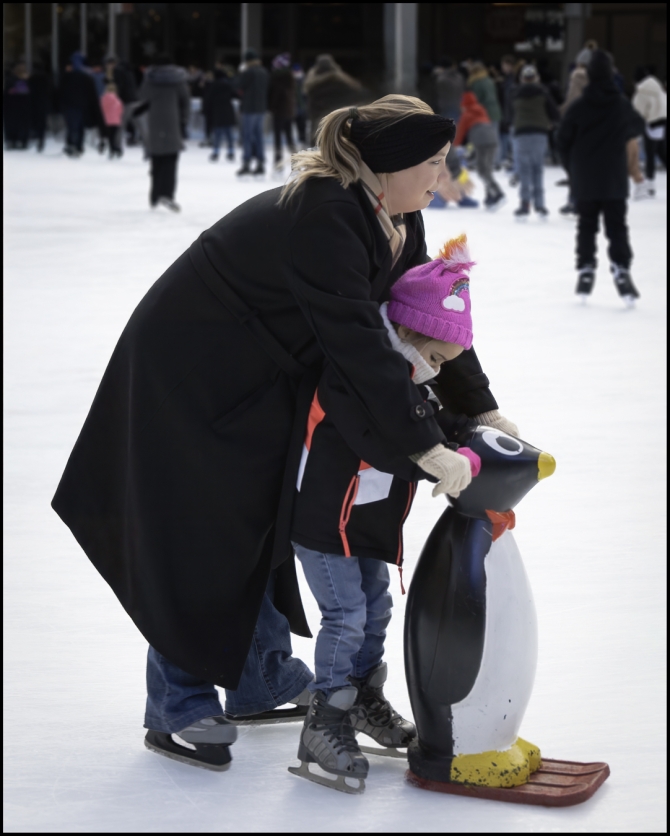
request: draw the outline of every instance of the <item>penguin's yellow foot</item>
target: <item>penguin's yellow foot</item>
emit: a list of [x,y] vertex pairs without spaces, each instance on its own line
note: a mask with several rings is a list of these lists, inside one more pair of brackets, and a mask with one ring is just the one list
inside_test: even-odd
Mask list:
[[[478,786],[497,787],[511,787],[520,786],[528,782],[532,770],[529,757],[518,741],[505,751],[491,751],[470,755],[459,754],[453,758],[450,777],[452,782]],[[539,756],[539,750],[533,746],[533,751]]]
[[516,743],[529,760],[529,768],[531,773],[535,772],[541,767],[541,753],[539,747],[519,737],[518,736]]

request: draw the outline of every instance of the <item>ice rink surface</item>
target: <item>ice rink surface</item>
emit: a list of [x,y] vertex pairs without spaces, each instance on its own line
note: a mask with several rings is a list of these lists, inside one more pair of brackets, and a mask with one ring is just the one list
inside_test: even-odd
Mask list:
[[[429,252],[434,255],[445,239],[466,230],[477,265],[471,273],[475,344],[503,413],[519,425],[523,439],[555,456],[558,469],[518,506],[515,534],[536,596],[540,649],[535,690],[520,732],[551,758],[608,761],[612,776],[589,802],[567,809],[536,808],[433,794],[404,783],[405,762],[373,758],[365,795],[347,796],[291,776],[286,767],[296,763],[298,724],[242,729],[227,773],[206,772],[152,754],[143,747],[145,642],[49,504],[119,334],[145,291],[199,234],[235,206],[278,181],[237,182],[231,163],[209,164],[206,150],[191,144],[179,163],[179,215],[149,210],[147,165],[136,148],[114,163],[89,148],[83,159],[70,160],[51,142],[41,157],[32,151],[5,153],[4,403],[5,407],[5,832],[664,832],[666,828],[665,614],[666,594],[666,176],[658,176],[656,200],[629,204],[634,278],[642,294],[636,311],[625,311],[608,273],[604,238],[594,296],[585,308],[576,303],[574,288],[574,223],[557,215],[566,196],[557,167],[545,170],[550,221],[515,222],[516,192],[505,185],[509,201],[495,216],[480,210],[425,210]],[[403,597],[393,576],[395,612],[386,644],[391,678],[386,691],[397,709],[410,717],[402,664]],[[423,484],[406,527],[406,580],[410,580],[421,546],[444,505]],[[303,595],[312,629],[318,629],[318,611],[308,591]],[[297,638],[294,652],[311,662],[313,642]]]

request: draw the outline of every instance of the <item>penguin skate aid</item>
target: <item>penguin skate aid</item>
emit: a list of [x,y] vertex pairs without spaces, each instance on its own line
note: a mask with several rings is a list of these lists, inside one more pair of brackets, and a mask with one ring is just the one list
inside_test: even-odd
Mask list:
[[[326,364],[311,405],[297,482],[291,537],[307,581],[322,611],[321,629],[316,640],[314,682],[308,686],[313,696],[300,736],[298,755],[300,766],[288,768],[291,773],[346,793],[363,793],[370,765],[365,754],[407,758],[407,748],[416,737],[416,728],[393,708],[383,691],[389,673],[383,660],[385,635],[392,609],[388,564],[397,565],[402,593],[403,529],[421,477],[438,481],[432,495],[447,494],[457,497],[478,471],[478,457],[467,448],[441,445],[409,456],[396,452],[377,429],[369,425],[357,402],[340,384],[335,370]],[[423,404],[416,406],[416,421],[433,414],[445,433],[455,418],[443,408],[430,387],[442,364],[453,359],[472,344],[469,284],[470,259],[465,235],[446,243],[437,259],[405,272],[391,289],[391,299],[379,309],[392,346],[407,360],[407,375],[423,395]],[[515,433],[517,429],[496,410],[475,417],[478,423],[504,427]],[[358,736],[371,744],[360,746]]]

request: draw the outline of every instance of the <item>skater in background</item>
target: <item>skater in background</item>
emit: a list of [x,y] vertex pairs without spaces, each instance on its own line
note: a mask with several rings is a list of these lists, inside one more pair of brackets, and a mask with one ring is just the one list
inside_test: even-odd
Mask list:
[[84,150],[85,128],[90,127],[100,127],[103,123],[95,81],[85,68],[84,57],[79,51],[71,55],[71,62],[66,68],[61,78],[59,92],[60,106],[66,125],[66,135],[64,152],[73,158],[80,157]]
[[295,83],[295,123],[298,141],[299,146],[303,149],[307,147],[307,136],[306,132],[307,118],[307,102],[304,90],[304,84],[305,74],[301,64],[295,62],[292,67],[292,71]]
[[[323,615],[315,649],[315,681],[308,687],[314,695],[300,738],[298,757],[304,764],[296,774],[346,792],[363,791],[364,783],[354,790],[343,781],[346,776],[364,781],[370,767],[353,733],[362,731],[386,749],[406,748],[416,736],[416,728],[394,710],[382,689],[388,676],[383,650],[393,605],[388,564],[396,565],[402,573],[403,551],[402,529],[411,507],[419,480],[429,475],[440,480],[432,493],[456,496],[472,481],[471,462],[463,447],[457,453],[443,448],[435,451],[435,469],[432,456],[407,458],[398,454],[382,435],[360,433],[364,419],[357,401],[341,386],[336,372],[327,364],[311,406],[298,481],[292,529],[293,544],[308,583]],[[425,409],[435,411],[437,421],[447,434],[449,423],[428,385],[439,373],[442,364],[453,360],[473,344],[468,272],[472,266],[464,236],[447,243],[438,258],[404,273],[390,290],[390,300],[379,307],[390,345],[407,360],[407,374],[425,399]],[[335,782],[316,776],[304,765],[311,761],[337,777]],[[338,735],[331,732],[334,723],[343,723]]]
[[145,148],[151,160],[151,171],[150,204],[152,208],[162,206],[176,212],[181,210],[175,199],[178,158],[183,146],[183,138],[190,113],[190,97],[186,74],[183,69],[174,65],[167,54],[160,54],[155,60],[153,65],[147,69],[139,94],[140,108],[145,107],[148,111],[148,136]]
[[117,89],[115,83],[108,83],[105,88],[105,92],[101,98],[100,103],[106,131],[106,137],[109,144],[109,158],[121,157],[123,153],[122,146],[122,129],[124,108],[122,102],[117,93]]
[[617,290],[628,307],[639,295],[630,275],[632,255],[626,218],[628,190],[627,142],[644,131],[644,121],[614,84],[611,58],[603,51],[595,49],[588,66],[589,82],[581,96],[569,106],[559,127],[557,142],[564,166],[568,172],[578,216],[577,245],[577,264],[578,278],[576,292],[585,300],[592,291],[596,273],[596,241],[601,215],[608,242],[610,267]]
[[[262,66],[258,53],[253,49],[248,49],[244,56],[244,67],[235,83],[239,91],[243,155],[242,167],[237,172],[238,176],[249,174],[265,175],[264,120],[266,111],[269,80],[268,71]],[[252,160],[257,161],[254,170],[250,168]]]
[[459,72],[455,60],[447,56],[443,56],[433,71],[436,105],[436,112],[452,120],[457,124],[460,118],[460,105],[465,86],[464,76]]
[[[326,359],[362,411],[365,431],[383,435],[397,454],[444,474],[443,490],[458,490],[458,480],[446,478],[452,460],[440,427],[408,373],[406,360],[391,348],[379,307],[400,275],[427,260],[421,213],[439,180],[454,125],[413,97],[388,96],[370,105],[335,111],[322,122],[316,149],[298,153],[296,175],[281,189],[262,191],[206,230],[153,284],[129,320],[110,361],[52,503],[151,646],[147,666],[147,746],[187,762],[224,769],[235,730],[224,718],[215,685],[226,688],[226,712],[235,718],[272,710],[300,696],[313,677],[308,667],[291,655],[290,631],[310,637],[301,603],[290,539],[292,508],[310,405]],[[509,426],[500,413],[473,347],[443,366],[435,382],[445,407],[491,426]]]
[[643,136],[645,155],[645,169],[646,181],[644,185],[645,196],[652,197],[656,194],[654,185],[657,155],[666,168],[666,133],[667,111],[667,94],[660,82],[655,76],[653,67],[641,66],[635,69],[635,78],[636,86],[632,102],[634,107],[645,121],[645,130]]
[[37,143],[37,149],[40,153],[44,148],[47,125],[47,118],[51,107],[52,89],[50,77],[46,74],[42,62],[34,61],[28,83],[30,91],[31,117],[31,123],[32,131]]
[[282,53],[273,59],[268,92],[268,107],[272,115],[274,138],[274,167],[276,171],[281,171],[284,165],[282,145],[284,141],[289,157],[296,152],[292,127],[295,116],[296,96],[294,75],[290,67],[290,53]]
[[517,77],[518,61],[511,55],[507,54],[501,58],[501,78],[498,88],[498,93],[501,106],[500,141],[501,141],[500,160],[503,167],[507,170],[511,170],[513,174],[517,174],[513,151],[513,114],[512,99],[517,86]]
[[18,62],[6,80],[3,99],[5,145],[10,150],[17,149],[24,150],[28,148],[31,120],[31,101],[29,81],[29,75],[24,62]]
[[469,62],[469,73],[467,81],[467,90],[471,91],[487,113],[496,138],[496,146],[494,156],[494,165],[500,165],[500,125],[502,114],[495,83],[483,63],[478,60]]
[[228,161],[234,161],[234,128],[236,121],[233,99],[237,97],[237,93],[233,84],[230,74],[226,72],[225,67],[217,67],[214,71],[214,79],[206,88],[203,95],[203,111],[211,129],[212,149],[209,160],[213,162],[218,161],[222,140],[226,141],[226,157]]
[[476,170],[485,187],[484,207],[490,210],[496,210],[504,203],[505,199],[504,193],[495,179],[493,172],[495,159],[498,148],[498,134],[491,121],[485,109],[477,99],[473,92],[467,91],[463,95],[461,102],[461,116],[458,124],[454,144],[455,148],[461,145],[467,140],[474,146]]
[[514,214],[519,219],[526,218],[530,213],[531,203],[535,212],[542,218],[546,218],[548,214],[544,192],[544,168],[548,145],[547,135],[559,121],[560,115],[556,105],[548,91],[541,83],[535,66],[527,65],[520,72],[520,84],[516,89],[512,99],[515,154],[516,165],[520,181],[521,204]]
[[314,146],[316,142],[316,132],[321,119],[329,113],[339,108],[359,104],[365,99],[365,92],[363,86],[355,79],[344,71],[330,54],[318,55],[315,62],[306,75],[304,83],[304,89],[307,99],[307,109],[310,126],[310,145]]

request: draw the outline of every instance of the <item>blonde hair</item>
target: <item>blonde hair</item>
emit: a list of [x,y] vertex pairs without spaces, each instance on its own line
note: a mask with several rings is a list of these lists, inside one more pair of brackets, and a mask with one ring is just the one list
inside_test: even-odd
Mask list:
[[[330,177],[335,179],[345,188],[360,179],[362,158],[358,149],[349,138],[349,129],[352,118],[352,108],[347,107],[336,110],[327,115],[320,121],[316,134],[317,147],[298,152],[292,156],[291,162],[293,174],[282,190],[278,203],[285,204],[308,179],[316,177]],[[414,114],[432,114],[433,110],[426,103],[415,97],[397,94],[390,94],[367,105],[362,105],[356,108],[358,118],[364,121],[379,121],[381,130]]]

